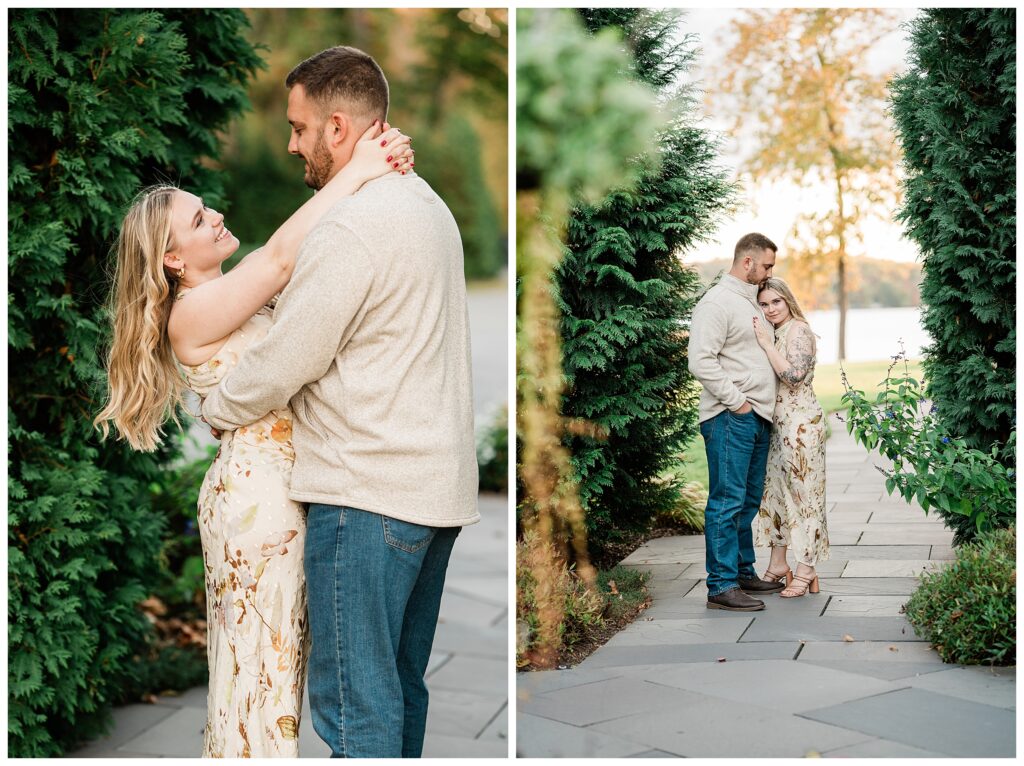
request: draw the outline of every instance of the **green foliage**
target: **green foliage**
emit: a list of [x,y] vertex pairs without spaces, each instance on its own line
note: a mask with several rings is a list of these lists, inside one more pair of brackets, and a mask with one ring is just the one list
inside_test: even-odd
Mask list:
[[[517,609],[522,649],[541,667],[551,667],[556,660],[565,609],[564,601],[552,595],[550,585],[565,569],[565,560],[554,556],[571,541],[584,584],[593,586],[596,574],[587,561],[586,528],[568,452],[560,442],[567,426],[561,412],[562,372],[558,316],[550,281],[562,249],[561,239],[571,196],[600,197],[617,184],[631,183],[637,172],[628,159],[647,145],[660,124],[651,90],[621,74],[627,60],[614,30],[589,38],[569,10],[525,9],[518,13],[517,102],[517,275],[523,280],[517,284],[517,433],[522,439],[517,448],[524,528],[538,531],[529,557],[544,588],[534,603]],[[534,627],[527,625],[523,610],[527,610]]]
[[528,656],[540,641],[540,612],[544,601],[550,600],[558,605],[561,618],[556,629],[558,645],[556,651],[576,641],[581,628],[598,624],[605,607],[605,601],[596,590],[591,590],[558,555],[553,545],[543,545],[549,558],[557,564],[552,571],[557,574],[549,592],[540,593],[537,580],[530,563],[531,546],[535,544],[529,534],[516,543],[516,571],[517,667],[523,667],[529,664]]
[[432,9],[417,22],[416,39],[423,55],[420,63],[413,66],[399,96],[408,100],[403,120],[410,120],[418,151],[416,171],[439,191],[455,217],[462,235],[466,277],[483,279],[499,272],[508,262],[505,205],[498,207],[484,168],[493,167],[485,155],[496,151],[494,145],[484,142],[480,124],[489,120],[499,123],[501,131],[494,136],[500,145],[501,177],[504,181],[507,162],[508,46],[507,14],[498,9]]
[[[732,189],[716,164],[717,142],[690,123],[692,99],[687,90],[672,93],[676,109],[671,124],[658,138],[659,169],[642,169],[635,189],[615,191],[595,205],[578,204],[569,219],[566,250],[556,272],[566,386],[563,414],[597,426],[568,438],[592,547],[646,527],[655,515],[673,512],[680,500],[682,480],[662,477],[696,433],[699,390],[687,368],[685,326],[701,289],[700,275],[682,265],[679,255],[712,233],[718,217],[732,202]],[[634,60],[635,77],[665,85],[695,55],[691,40],[674,41],[677,12],[589,10],[586,18],[592,28],[630,16],[626,33],[631,46],[647,51],[642,60]]]
[[[703,532],[705,522],[704,515],[708,497],[706,472],[706,457],[702,455],[704,474],[703,481],[688,481],[685,475],[680,477],[678,498],[673,506],[657,514],[654,519],[655,525],[698,532]],[[704,445],[699,445],[702,454]]]
[[647,602],[648,596],[645,584],[649,576],[648,572],[617,565],[610,570],[598,572],[598,588],[606,602],[605,615],[606,619],[619,619],[635,614],[640,607]]
[[468,278],[483,278],[497,274],[507,261],[507,237],[504,232],[505,222],[499,218],[494,200],[488,188],[483,170],[482,155],[483,148],[479,136],[467,119],[457,112],[448,113],[444,122],[415,139],[417,154],[416,172],[426,178],[436,190],[442,193],[445,203],[451,208],[459,226],[465,254],[465,273]]
[[[841,401],[849,407],[846,419],[847,431],[870,450],[876,449],[895,464],[892,470],[880,469],[886,476],[886,488],[890,495],[897,490],[907,502],[915,499],[925,512],[934,506],[955,533],[954,544],[970,541],[980,532],[1009,526],[1015,519],[1015,472],[1004,464],[1006,457],[996,446],[989,453],[972,447],[963,439],[951,437],[935,414],[941,410],[927,400],[920,381],[911,375],[905,364],[903,376],[892,376],[893,368],[904,356],[902,352],[894,357],[881,391],[870,401],[862,391],[850,388],[843,373],[845,392]],[[1006,450],[1013,451],[1015,436],[1012,432]]]
[[[507,24],[498,18],[503,13],[450,9],[382,9],[259,8],[246,10],[253,27],[247,38],[267,50],[268,71],[251,85],[254,113],[232,126],[225,155],[226,187],[232,206],[232,229],[244,242],[263,243],[311,194],[302,181],[302,162],[287,153],[289,131],[286,119],[286,75],[296,64],[328,47],[339,44],[352,45],[373,55],[388,77],[391,100],[389,121],[413,137],[416,154],[416,172],[431,184],[449,206],[462,234],[467,278],[486,277],[497,273],[507,262],[505,200],[495,200],[495,188],[504,191],[507,165]],[[499,181],[492,178],[496,167],[502,173]]]
[[196,521],[199,491],[216,454],[217,447],[212,445],[199,451],[200,457],[180,463],[162,475],[159,482],[152,483],[150,487],[153,509],[163,516],[167,530],[160,558],[160,578],[151,584],[151,593],[172,609],[192,611],[198,603],[201,614],[195,615],[205,619],[205,576],[202,549]]
[[1015,527],[982,534],[974,544],[961,547],[956,553],[956,560],[938,572],[923,575],[921,584],[911,597],[905,608],[907,617],[919,634],[928,639],[945,662],[963,664],[1016,665],[1016,540]]
[[483,431],[478,441],[477,456],[479,471],[479,489],[484,491],[508,493],[508,409],[505,405],[499,409],[488,426]]
[[[597,635],[609,620],[618,621],[633,615],[647,600],[646,573],[620,566],[598,572],[596,589],[588,589],[579,577],[562,562],[551,596],[563,606],[563,617],[558,626],[559,650],[569,649]],[[517,667],[525,667],[530,664],[528,656],[536,644],[538,637],[537,583],[530,568],[528,552],[530,541],[517,541],[516,579],[517,587]],[[551,555],[558,558],[552,547]]]
[[421,115],[425,124],[434,128],[444,123],[445,112],[453,105],[452,80],[464,81],[454,95],[454,101],[463,112],[475,112],[483,106],[507,117],[506,111],[508,94],[508,39],[507,14],[498,9],[448,9],[435,9],[419,19],[416,29],[416,42],[423,55],[419,62],[411,67],[406,97],[410,111]]
[[209,678],[206,649],[190,646],[183,647],[159,643],[150,637],[146,648],[132,658],[132,673],[125,686],[120,689],[119,703],[136,703],[151,694],[185,691],[199,685],[206,684]]
[[[925,372],[941,425],[969,447],[996,454],[1007,469],[1014,465],[1016,275],[1015,10],[1011,8],[947,8],[923,10],[909,26],[912,44],[908,71],[891,84],[892,109],[904,153],[905,203],[897,216],[923,256],[923,324],[933,341],[926,351]],[[966,517],[945,515],[961,537],[970,536]]]
[[135,454],[121,444],[99,442],[90,421],[99,409],[103,378],[99,354],[107,339],[102,309],[109,249],[125,206],[140,187],[169,178],[217,203],[223,198],[217,176],[204,159],[216,157],[218,132],[246,105],[244,84],[260,60],[236,32],[246,21],[238,10],[11,10],[9,14],[8,105],[9,134],[8,231],[9,454],[8,515],[8,750],[15,757],[55,756],[77,741],[100,732],[109,720],[109,707],[132,680],[131,656],[151,638],[151,627],[137,607],[155,576],[166,523],[149,492],[177,450],[169,444],[152,454]]
[[550,192],[575,194],[590,199],[602,196],[610,186],[630,184],[641,168],[635,164],[622,173],[627,159],[644,150],[642,139],[654,132],[658,121],[651,92],[622,76],[622,67],[630,65],[620,49],[621,31],[607,28],[589,38],[581,33],[573,15],[563,10],[519,9],[518,16],[516,154],[518,192],[540,189]]

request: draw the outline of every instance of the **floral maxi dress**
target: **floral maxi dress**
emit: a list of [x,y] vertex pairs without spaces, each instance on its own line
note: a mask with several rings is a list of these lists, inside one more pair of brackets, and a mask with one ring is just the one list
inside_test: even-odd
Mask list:
[[[763,495],[755,526],[755,546],[786,546],[791,549],[797,562],[810,566],[829,558],[829,547],[825,509],[825,418],[812,387],[814,360],[812,356],[805,378],[794,387],[780,381],[774,410]],[[791,320],[776,332],[775,349],[787,357],[787,340],[795,322]]]
[[[308,650],[303,552],[306,525],[304,507],[287,498],[294,455],[291,440],[291,413],[277,409],[250,425],[222,434],[220,447],[201,488],[198,505],[198,521],[204,557],[208,626],[209,693],[203,757],[297,757],[299,724]],[[272,322],[272,305],[267,305],[235,331],[211,359],[197,366],[181,365],[189,388],[202,398],[230,373],[247,346],[265,334]]]

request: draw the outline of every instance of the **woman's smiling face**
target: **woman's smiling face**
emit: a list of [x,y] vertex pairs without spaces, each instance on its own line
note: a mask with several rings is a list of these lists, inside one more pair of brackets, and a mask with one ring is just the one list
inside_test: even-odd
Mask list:
[[[217,267],[237,250],[240,241],[224,226],[224,216],[205,206],[202,200],[193,194],[178,190],[172,203],[171,248],[167,255],[184,262],[186,271],[205,272]],[[168,263],[169,268],[175,269],[175,265]]]
[[781,295],[774,290],[769,288],[762,291],[758,297],[758,302],[763,311],[767,320],[777,327],[783,323],[791,317],[791,313],[787,303]]

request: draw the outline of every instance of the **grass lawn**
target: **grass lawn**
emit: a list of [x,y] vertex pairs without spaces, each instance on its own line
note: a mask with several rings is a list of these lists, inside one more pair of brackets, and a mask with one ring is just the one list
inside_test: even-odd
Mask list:
[[[838,363],[816,366],[813,388],[823,409],[828,414],[841,409],[840,399],[844,391],[840,376],[840,367]],[[871,399],[880,390],[879,385],[884,379],[891,360],[846,363],[844,366],[850,385],[854,388],[862,390]],[[708,485],[707,461],[702,438],[698,436],[687,448],[683,456],[684,467],[681,473],[687,481],[697,481],[706,489]],[[909,364],[910,375],[919,379],[923,376],[920,362],[916,361]],[[903,364],[901,361],[892,374],[900,376],[903,372]]]

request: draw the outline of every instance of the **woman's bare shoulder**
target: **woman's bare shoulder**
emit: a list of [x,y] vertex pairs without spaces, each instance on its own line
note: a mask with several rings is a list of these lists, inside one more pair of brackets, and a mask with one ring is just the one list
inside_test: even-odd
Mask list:
[[208,341],[210,333],[203,331],[203,314],[199,301],[188,299],[203,286],[199,286],[187,295],[181,297],[172,305],[167,326],[168,338],[176,358],[183,364],[195,366],[211,359],[231,334]]

